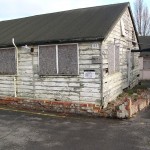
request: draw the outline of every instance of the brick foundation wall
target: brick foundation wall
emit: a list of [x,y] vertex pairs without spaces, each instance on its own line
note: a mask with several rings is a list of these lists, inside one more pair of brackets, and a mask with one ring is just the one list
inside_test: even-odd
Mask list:
[[63,101],[57,101],[41,100],[25,99],[21,98],[5,97],[1,97],[0,100],[0,105],[6,106],[13,107],[20,109],[32,110],[41,111],[49,112],[66,113],[78,114],[89,115],[99,115],[99,114],[101,110],[101,106],[96,104],[86,103],[79,103]]
[[150,100],[143,99],[139,99],[135,102],[134,103],[131,99],[127,99],[126,101],[125,99],[125,102],[118,106],[118,109],[116,109],[116,117],[119,118],[129,118],[133,117],[133,115],[142,110],[148,106],[149,106],[150,102]]
[[150,105],[150,95],[149,91],[144,91],[139,95],[138,95],[137,99],[131,98],[133,97],[129,98],[125,98],[122,102],[122,103],[117,106],[116,105],[115,111],[116,109],[115,114],[118,119],[119,118],[129,118],[133,117],[133,115],[142,110]]
[[63,101],[56,101],[42,100],[26,99],[22,98],[6,97],[0,97],[0,106],[7,106],[19,109],[23,109],[37,111],[52,112],[64,114],[79,114],[91,116],[97,116],[106,117],[123,119],[124,118],[129,118],[146,107],[150,105],[150,91],[143,91],[136,95],[137,98],[136,99],[133,97],[123,97],[119,100],[114,101],[109,103],[108,107],[104,109],[99,105],[98,104],[86,103]]

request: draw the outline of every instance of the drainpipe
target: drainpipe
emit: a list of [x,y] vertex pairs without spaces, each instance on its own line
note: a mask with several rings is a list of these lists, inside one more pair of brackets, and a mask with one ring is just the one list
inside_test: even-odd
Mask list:
[[17,86],[15,85],[17,85],[16,81],[17,83],[18,70],[18,49],[14,41],[14,38],[12,38],[12,42],[15,48],[16,52],[16,59],[17,65],[16,63],[17,68],[16,72],[17,72],[15,77],[14,75],[14,94],[16,98],[17,96]]
[[100,92],[101,96],[101,103],[102,107],[104,107],[104,103],[103,92],[103,61],[102,48],[101,44],[99,44],[100,56],[100,73],[102,74],[100,74],[101,88],[101,94]]

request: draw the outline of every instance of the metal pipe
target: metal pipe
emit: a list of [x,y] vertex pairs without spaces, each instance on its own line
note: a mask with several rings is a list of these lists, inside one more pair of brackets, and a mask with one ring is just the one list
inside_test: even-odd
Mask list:
[[14,38],[12,38],[12,42],[14,46],[16,49],[16,59],[17,65],[16,63],[17,67],[17,76],[18,74],[18,49],[14,41]]
[[16,70],[17,68],[16,72],[16,76],[14,76],[14,96],[17,97],[17,85],[16,81],[17,83],[18,70],[18,49],[14,41],[14,38],[12,38],[12,42],[14,46],[16,51],[16,56],[15,54],[16,58],[16,64],[17,62],[16,67],[17,67]]

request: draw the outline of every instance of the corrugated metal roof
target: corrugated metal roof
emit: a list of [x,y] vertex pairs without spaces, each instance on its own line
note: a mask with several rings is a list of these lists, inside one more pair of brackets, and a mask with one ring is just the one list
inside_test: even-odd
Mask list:
[[125,9],[128,5],[130,3],[119,3],[121,4],[117,4],[101,6],[87,8],[77,9],[73,10],[47,14],[34,16],[6,21],[1,21],[0,24],[0,47],[12,46],[12,38],[15,38],[15,41],[17,45],[47,43],[70,42],[74,41],[95,40],[101,40],[105,38],[114,24]]
[[139,40],[141,47],[141,49],[142,53],[141,51],[140,56],[150,56],[150,36],[139,36]]
[[146,49],[150,49],[150,36],[139,36],[139,40],[141,47],[142,50]]

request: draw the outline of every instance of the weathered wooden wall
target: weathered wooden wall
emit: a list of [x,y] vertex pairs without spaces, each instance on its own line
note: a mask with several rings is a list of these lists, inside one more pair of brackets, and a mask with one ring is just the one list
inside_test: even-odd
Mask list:
[[[129,66],[128,58],[127,56],[131,49],[138,49],[138,48],[137,44],[136,47],[132,42],[132,35],[133,25],[130,14],[128,9],[127,8],[125,12],[121,17],[116,24],[106,39],[103,41],[102,46],[103,55],[104,73],[104,98],[105,104],[106,106],[108,102],[115,99],[118,95],[122,93],[123,89],[127,88],[128,86],[132,87],[138,83],[139,67],[138,59],[139,53],[134,53],[134,64],[135,66],[133,70],[130,64]],[[120,46],[119,47],[120,52],[119,57],[119,62],[120,60],[119,67],[119,71],[115,73],[111,74],[109,74],[109,70],[107,71],[109,61],[108,58],[108,49],[111,44]],[[124,25],[126,34],[127,35],[123,37],[121,34],[121,18],[124,22]],[[128,68],[130,65],[130,74],[128,74]],[[137,39],[134,40],[137,42]],[[128,76],[130,76],[129,78],[128,80]]]
[[12,76],[7,76],[1,75],[0,78],[0,95],[3,96],[14,96],[15,89],[13,88],[15,87],[14,84],[14,77]]
[[[93,49],[91,43],[82,43],[80,44],[79,45],[79,76],[47,76],[39,77],[37,73],[34,74],[35,82],[35,98],[58,100],[78,101],[82,101],[93,102],[97,101],[98,103],[100,100],[100,79],[99,74],[100,76],[100,69],[99,71],[100,65],[98,64],[92,64],[92,56],[99,56],[99,50]],[[85,79],[84,76],[84,70],[90,69],[95,70],[96,74],[96,78],[94,79]],[[37,62],[34,66],[38,67],[38,47],[35,47],[34,62]]]
[[[29,49],[25,49],[24,47],[19,47],[18,60],[18,75],[16,78],[16,85],[17,97],[26,97],[38,99],[49,100],[57,100],[76,101],[85,102],[83,101],[94,103],[100,103],[100,64],[93,64],[92,61],[92,57],[94,56],[98,56],[99,58],[100,53],[99,49],[93,49],[92,47],[92,43],[80,43],[79,46],[79,75],[77,76],[39,76],[38,73],[38,46],[31,46],[34,48],[34,52],[32,54]],[[3,96],[14,96],[15,87],[14,84],[14,77],[8,76],[0,76],[0,95]],[[96,75],[95,79],[85,79],[84,76],[84,70],[95,70],[96,74]]]

